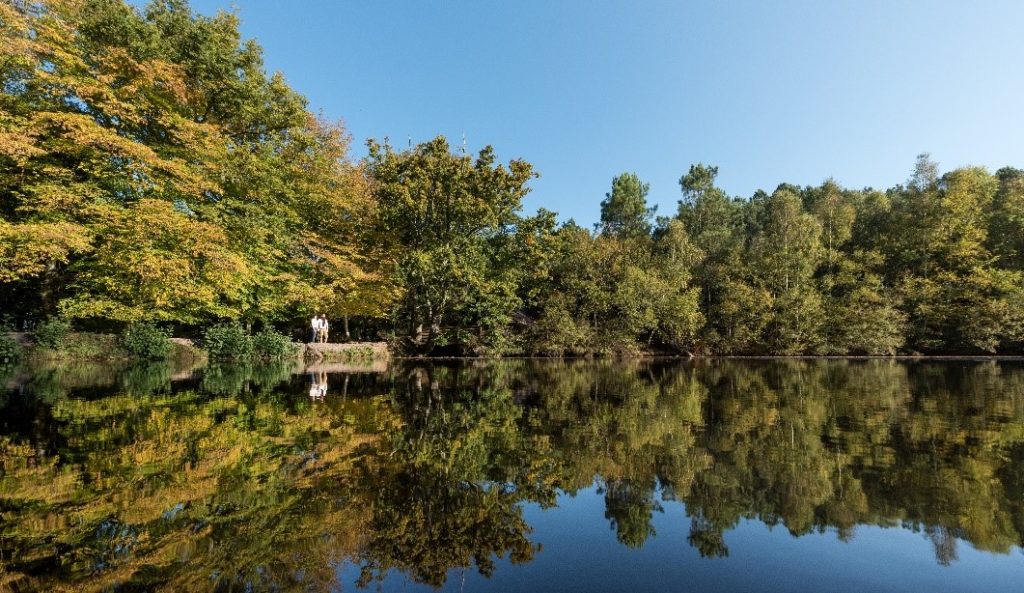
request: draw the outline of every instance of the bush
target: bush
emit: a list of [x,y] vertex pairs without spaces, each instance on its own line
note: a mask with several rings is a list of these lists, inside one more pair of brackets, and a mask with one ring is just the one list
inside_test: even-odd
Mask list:
[[64,341],[60,349],[61,354],[60,358],[68,358],[86,360],[110,360],[123,359],[129,356],[121,349],[118,338],[112,335],[83,332],[78,332],[69,335]]
[[166,358],[171,350],[172,344],[169,340],[171,331],[159,327],[154,324],[146,322],[138,322],[130,325],[120,336],[120,345],[129,353],[139,358],[152,360]]
[[49,318],[38,325],[34,333],[34,339],[37,344],[46,348],[56,350],[62,348],[71,329],[70,323],[64,319],[56,318]]
[[266,328],[252,336],[253,350],[255,356],[267,359],[280,359],[290,356],[295,353],[296,345],[289,337],[276,331],[272,328]]
[[20,346],[15,340],[6,334],[0,333],[0,365],[11,363],[17,360],[20,355]]
[[213,326],[207,329],[203,338],[203,346],[211,358],[242,358],[251,356],[253,352],[253,339],[238,322],[230,322]]

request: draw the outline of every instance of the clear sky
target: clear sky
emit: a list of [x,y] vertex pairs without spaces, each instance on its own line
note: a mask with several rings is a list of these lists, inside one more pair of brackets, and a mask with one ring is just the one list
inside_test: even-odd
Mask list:
[[614,175],[633,170],[652,185],[650,199],[663,215],[676,211],[679,178],[693,162],[719,165],[719,183],[729,194],[749,196],[758,188],[773,190],[778,183],[817,184],[830,176],[847,186],[884,188],[906,180],[918,152],[930,152],[944,170],[967,164],[1024,167],[1024,0],[695,1],[511,0],[193,0],[194,8],[205,15],[232,8],[241,16],[243,33],[263,45],[267,70],[283,72],[291,85],[310,99],[310,107],[333,119],[344,118],[360,157],[365,139],[389,137],[397,147],[445,134],[457,146],[465,135],[471,152],[491,143],[502,159],[525,158],[541,173],[526,204],[527,212],[543,206],[587,225],[599,218],[599,205]]

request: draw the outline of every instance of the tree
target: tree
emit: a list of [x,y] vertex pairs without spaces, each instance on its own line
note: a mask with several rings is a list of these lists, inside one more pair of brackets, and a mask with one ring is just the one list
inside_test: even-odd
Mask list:
[[655,304],[655,317],[657,321],[657,338],[673,351],[691,354],[698,350],[700,334],[705,322],[700,306],[700,288],[694,285],[692,271],[704,257],[703,253],[693,245],[682,223],[677,220],[667,220],[656,234],[657,238],[653,248],[651,264],[655,277],[651,287]]
[[1024,270],[1024,170],[1005,167],[996,172],[998,186],[987,236],[989,243],[988,248],[996,256],[1001,267],[1018,270]]
[[[110,323],[141,318],[197,324],[224,317],[248,321],[293,321],[318,305],[330,305],[337,313],[382,316],[397,289],[384,283],[387,254],[374,250],[377,242],[363,232],[373,214],[364,171],[348,159],[348,139],[342,127],[310,115],[305,99],[288,87],[281,76],[264,74],[260,47],[241,40],[237,17],[223,12],[213,17],[197,16],[183,0],[153,2],[142,13],[120,0],[48,0],[38,3],[4,3],[0,8],[0,87],[0,276],[0,295],[18,297],[20,315],[64,313]],[[352,295],[367,294],[371,286],[375,297],[351,306]],[[158,271],[167,272],[151,284],[137,283]]]
[[388,145],[369,141],[369,172],[373,179],[380,236],[397,256],[396,281],[406,289],[395,315],[395,322],[404,326],[408,346],[427,353],[436,346],[462,342],[461,332],[469,331],[481,336],[489,326],[504,324],[516,306],[515,287],[508,275],[502,274],[497,248],[514,230],[522,200],[529,190],[526,184],[534,175],[531,164],[521,160],[512,160],[507,167],[497,163],[492,147],[482,149],[476,159],[452,153],[446,139],[440,136],[405,152],[396,152]]
[[224,232],[214,225],[194,220],[165,201],[145,199],[128,208],[111,211],[104,225],[97,228],[104,240],[92,254],[74,263],[70,270],[74,278],[69,288],[71,295],[61,301],[61,313],[73,318],[99,318],[127,322],[143,320],[172,321],[197,324],[211,317],[234,318],[240,316],[241,302],[251,275],[244,259],[231,251]]
[[747,332],[737,326],[740,309],[734,309],[734,300],[728,291],[730,286],[739,286],[745,268],[743,261],[744,240],[740,220],[742,206],[714,184],[718,171],[717,167],[698,164],[690,166],[688,173],[679,180],[683,196],[676,218],[682,223],[692,243],[703,255],[694,270],[695,282],[700,288],[700,309],[706,321],[702,339],[711,351],[735,352],[749,345],[745,343],[747,338],[742,338],[743,346],[733,339]]
[[857,251],[850,255],[842,257],[823,279],[827,322],[824,331],[824,352],[836,354],[855,354],[888,355],[896,354],[905,344],[907,317],[900,307],[894,290],[884,286],[881,275],[876,271],[882,267],[884,259],[880,253]]
[[802,211],[801,198],[791,189],[782,185],[767,202],[766,224],[752,240],[751,255],[754,265],[754,282],[766,290],[771,296],[773,312],[765,334],[766,347],[773,353],[786,354],[815,352],[820,343],[823,318],[823,302],[812,278],[821,260],[822,252],[820,240],[821,226],[813,216]]
[[809,209],[818,219],[822,228],[822,242],[825,253],[824,258],[828,269],[832,269],[841,257],[840,248],[852,238],[854,220],[856,216],[856,208],[853,202],[852,196],[846,195],[834,180],[829,179],[816,191],[810,192],[810,202]]
[[919,162],[909,188],[901,193],[894,207],[896,224],[904,228],[893,230],[892,259],[897,264],[892,274],[909,316],[909,341],[915,347],[930,351],[996,351],[1002,342],[1016,340],[1020,333],[1015,303],[1020,302],[1020,277],[1018,271],[997,269],[988,238],[989,218],[999,188],[998,181],[984,169],[975,167],[954,170],[936,180],[928,163]]
[[651,220],[657,208],[647,206],[646,198],[649,191],[649,184],[642,182],[635,173],[624,173],[612,179],[612,189],[601,203],[601,218],[598,226],[602,234],[623,239],[634,239],[649,235],[652,229]]

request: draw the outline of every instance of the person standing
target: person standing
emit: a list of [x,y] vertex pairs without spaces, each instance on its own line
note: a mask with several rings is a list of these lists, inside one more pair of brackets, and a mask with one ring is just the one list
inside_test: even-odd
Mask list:
[[320,343],[326,343],[328,339],[329,329],[329,324],[326,315],[320,315]]
[[311,338],[310,342],[313,343],[317,342],[319,337],[321,326],[321,315],[314,315],[311,320]]

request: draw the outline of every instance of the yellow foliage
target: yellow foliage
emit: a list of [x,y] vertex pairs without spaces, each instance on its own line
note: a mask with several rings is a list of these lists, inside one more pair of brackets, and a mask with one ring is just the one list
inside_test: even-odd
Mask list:
[[11,282],[42,273],[55,263],[68,263],[73,253],[84,253],[90,249],[92,236],[90,230],[83,226],[68,222],[12,224],[0,219],[0,282]]
[[231,250],[227,237],[219,226],[196,220],[177,210],[168,202],[146,199],[128,209],[112,208],[104,213],[103,242],[91,256],[88,271],[79,277],[80,293],[62,302],[62,310],[72,317],[103,317],[125,321],[141,319],[195,319],[203,311],[217,306],[228,316],[234,314],[249,277],[249,268],[243,258]]

